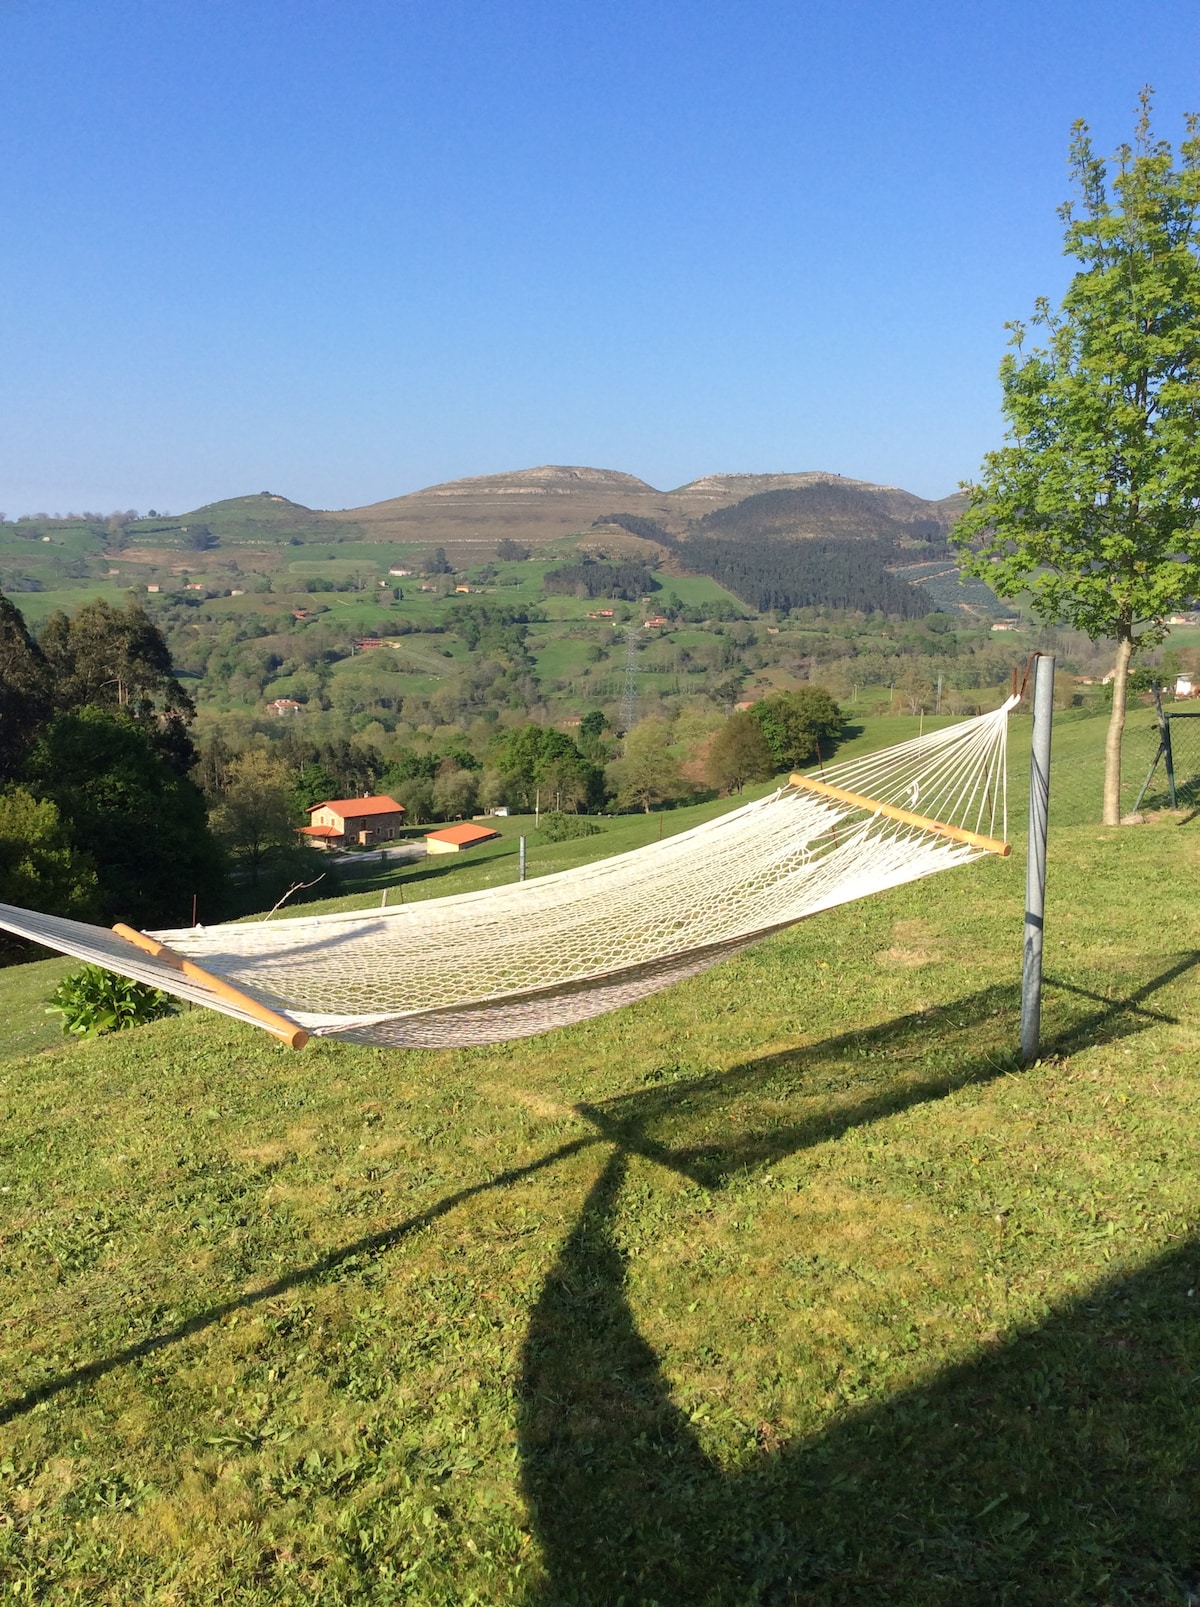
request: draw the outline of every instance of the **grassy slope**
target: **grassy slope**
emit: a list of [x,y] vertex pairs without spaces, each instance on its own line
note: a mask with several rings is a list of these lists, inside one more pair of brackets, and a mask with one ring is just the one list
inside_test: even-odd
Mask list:
[[193,1013],[124,1036],[0,1063],[3,1238],[0,1581],[50,1601],[611,1602],[1174,1602],[1200,1548],[1200,1267],[1194,1103],[1198,964],[1192,904],[1197,826],[1160,825],[1130,832],[1062,827],[1053,843],[1044,1061],[1022,1073],[1012,1063],[1023,870],[1019,853],[828,914],[648,1003],[540,1040],[454,1053],[407,1054],[318,1045],[295,1057],[235,1024]]

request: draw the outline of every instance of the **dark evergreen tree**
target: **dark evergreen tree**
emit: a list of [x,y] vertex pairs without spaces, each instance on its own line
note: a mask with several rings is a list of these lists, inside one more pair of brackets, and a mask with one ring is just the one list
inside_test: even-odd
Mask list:
[[163,756],[153,734],[125,711],[87,707],[57,715],[32,747],[23,774],[32,794],[56,804],[73,851],[88,853],[96,867],[100,913],[105,921],[122,920],[145,927],[181,924],[190,917],[192,894],[207,893],[210,909],[221,878],[220,858],[207,826],[204,801],[198,789]]
[[22,757],[29,743],[49,717],[53,704],[50,672],[42,652],[27,630],[23,616],[7,597],[0,593],[0,782],[18,773]]
[[63,711],[90,707],[123,711],[155,733],[159,751],[183,774],[195,763],[196,752],[186,729],[195,716],[194,703],[174,675],[169,648],[161,632],[138,603],[131,598],[123,609],[97,598],[70,616],[60,610],[50,615],[38,639],[51,673],[55,705]]

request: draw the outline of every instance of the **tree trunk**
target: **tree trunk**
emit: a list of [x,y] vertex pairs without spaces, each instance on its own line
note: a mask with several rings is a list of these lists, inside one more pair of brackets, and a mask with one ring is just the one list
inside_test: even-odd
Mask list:
[[1102,823],[1107,826],[1120,825],[1121,758],[1123,730],[1125,721],[1127,677],[1133,646],[1131,635],[1124,630],[1119,638],[1114,669],[1112,710],[1106,739],[1103,808]]

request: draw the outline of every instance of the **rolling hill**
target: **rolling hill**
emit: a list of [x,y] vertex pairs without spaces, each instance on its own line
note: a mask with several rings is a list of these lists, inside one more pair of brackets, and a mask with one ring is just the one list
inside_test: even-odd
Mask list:
[[582,466],[543,466],[441,483],[397,498],[339,511],[314,510],[271,490],[220,500],[183,514],[22,522],[0,527],[0,587],[37,595],[36,612],[63,604],[72,585],[84,582],[113,591],[221,570],[261,580],[281,570],[298,570],[292,559],[343,560],[373,569],[380,560],[417,563],[440,546],[456,570],[490,563],[507,537],[543,561],[598,556],[635,560],[677,576],[708,575],[759,609],[821,604],[905,614],[930,612],[932,598],[910,593],[918,575],[895,572],[933,558],[953,565],[944,539],[962,503],[958,496],[931,502],[906,491],[821,472],[709,475],[667,492],[622,471]]
[[958,496],[931,503],[899,488],[878,486],[820,471],[771,474],[720,474],[703,477],[671,491],[661,491],[624,472],[586,467],[548,465],[530,469],[452,481],[378,503],[321,516],[328,519],[361,526],[373,540],[439,545],[464,561],[476,560],[505,536],[532,546],[559,541],[601,521],[618,523],[637,535],[636,521],[678,536],[748,505],[746,520],[732,519],[751,540],[765,516],[772,534],[874,536],[902,528],[923,539],[926,532],[944,535],[962,506]]

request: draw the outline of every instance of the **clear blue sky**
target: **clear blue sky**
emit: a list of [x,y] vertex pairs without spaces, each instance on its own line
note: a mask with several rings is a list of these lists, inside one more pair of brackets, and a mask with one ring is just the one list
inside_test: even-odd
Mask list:
[[1085,116],[1106,152],[1130,134],[1139,86],[1156,86],[1158,131],[1177,143],[1185,110],[1200,107],[1200,10],[1193,0],[728,0],[0,0],[3,274],[0,308],[0,508],[9,513],[161,506],[176,512],[219,497],[271,488],[313,506],[348,507],[453,477],[556,461],[621,468],[667,488],[706,472],[827,469],[944,496],[1000,437],[995,374],[1009,320],[1066,283],[1056,205],[1068,195],[1065,156],[1071,120]]

